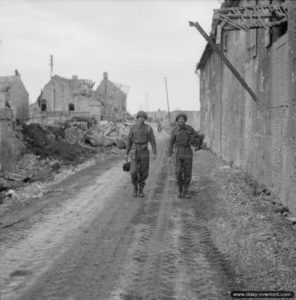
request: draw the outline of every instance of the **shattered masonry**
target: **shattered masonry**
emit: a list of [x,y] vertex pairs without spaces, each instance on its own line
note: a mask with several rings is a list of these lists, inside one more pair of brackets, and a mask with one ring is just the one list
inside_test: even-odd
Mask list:
[[65,150],[69,144],[75,145],[79,153],[81,146],[87,153],[87,145],[94,147],[102,147],[115,146],[121,149],[125,147],[126,132],[129,125],[124,123],[119,123],[129,116],[126,110],[126,102],[128,87],[121,84],[114,83],[108,79],[108,74],[104,72],[104,78],[95,91],[93,88],[95,84],[92,80],[78,79],[77,75],[69,79],[56,75],[52,77],[42,90],[36,102],[29,106],[29,95],[22,82],[17,69],[14,76],[0,76],[0,174],[13,169],[23,153],[29,150],[38,155],[46,157]]
[[126,102],[128,90],[127,86],[120,84],[116,84],[108,79],[108,74],[104,71],[104,76],[102,80],[95,91],[93,88],[95,84],[92,80],[80,79],[76,75],[69,79],[56,75],[44,86],[36,102],[30,106],[30,122],[37,122],[43,125],[47,125],[59,120],[64,120],[72,116],[94,116],[97,121],[104,120],[109,120],[116,121],[124,119],[127,114],[126,106]]

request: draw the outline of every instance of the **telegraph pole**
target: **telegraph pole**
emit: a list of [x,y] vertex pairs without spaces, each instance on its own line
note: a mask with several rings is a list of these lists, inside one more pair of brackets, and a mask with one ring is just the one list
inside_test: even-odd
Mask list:
[[50,78],[51,86],[52,102],[52,109],[55,110],[56,110],[55,101],[54,86],[53,79],[52,81],[53,75],[53,55],[50,55]]
[[149,95],[150,94],[146,93],[145,98],[145,109],[147,112],[148,114],[149,108]]
[[52,79],[53,75],[53,55],[50,55],[50,79]]
[[168,112],[169,122],[171,125],[170,115],[169,100],[168,94],[167,79],[168,78],[164,77],[166,90],[167,105]]

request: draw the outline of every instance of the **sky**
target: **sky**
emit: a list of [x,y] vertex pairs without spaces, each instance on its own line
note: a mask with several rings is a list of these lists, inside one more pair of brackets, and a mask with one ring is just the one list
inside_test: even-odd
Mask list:
[[98,85],[103,77],[103,72],[108,72],[109,80],[128,86],[127,108],[130,113],[136,113],[139,109],[150,111],[167,109],[165,82],[166,76],[170,110],[199,110],[199,77],[194,73],[196,64],[204,51],[206,41],[195,28],[188,25],[189,21],[197,21],[208,34],[211,29],[213,10],[221,6],[222,0],[84,0],[0,0],[0,76],[10,76],[17,69],[30,96],[30,103],[35,102],[41,90],[50,79],[50,55],[54,56],[53,74],[68,78],[77,74],[78,78],[93,80]]

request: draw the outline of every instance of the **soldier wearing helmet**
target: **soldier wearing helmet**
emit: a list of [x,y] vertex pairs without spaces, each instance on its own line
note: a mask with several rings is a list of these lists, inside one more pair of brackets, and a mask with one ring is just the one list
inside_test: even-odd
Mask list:
[[187,115],[183,113],[179,113],[176,117],[177,126],[172,130],[169,144],[168,155],[170,160],[173,152],[173,146],[176,150],[176,177],[179,188],[178,195],[179,198],[190,198],[188,191],[192,175],[192,159],[193,153],[190,145],[196,145],[195,141],[197,141],[199,137],[198,133],[190,126],[185,124],[187,121]]
[[130,170],[131,180],[134,188],[133,192],[133,196],[136,197],[139,195],[140,197],[144,197],[143,189],[145,185],[145,182],[148,177],[149,171],[149,157],[148,142],[152,143],[151,144],[154,158],[155,160],[157,152],[156,149],[156,143],[154,133],[152,127],[145,123],[145,120],[147,120],[147,114],[143,111],[139,111],[136,116],[137,120],[137,124],[131,126],[128,138],[125,158],[126,160],[130,159],[131,165]]

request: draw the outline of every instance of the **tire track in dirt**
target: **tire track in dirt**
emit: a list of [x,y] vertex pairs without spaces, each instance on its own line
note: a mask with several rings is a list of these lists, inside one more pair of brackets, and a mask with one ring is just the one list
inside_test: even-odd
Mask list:
[[214,300],[229,299],[229,293],[231,285],[231,278],[224,273],[227,269],[222,257],[211,241],[209,232],[201,221],[200,213],[195,210],[189,199],[177,199],[175,181],[169,177],[170,169],[165,160],[163,160],[153,191],[145,201],[139,216],[135,217],[134,222],[135,226],[133,240],[130,246],[125,263],[119,272],[118,278],[108,299],[112,300],[153,299],[173,300],[186,299],[205,299]]
[[[104,209],[109,205],[107,202],[112,196],[105,187],[114,176],[118,172],[116,167],[104,173],[104,178],[98,177],[97,184],[87,188],[76,195],[74,199],[69,199],[65,204],[54,209],[54,213],[44,217],[45,219],[41,224],[36,223],[28,233],[24,232],[25,238],[21,239],[13,246],[11,242],[0,245],[1,261],[1,273],[0,277],[1,295],[1,299],[14,299],[32,284],[43,274],[47,272],[55,260],[64,254],[79,237],[84,234],[92,220]],[[70,264],[62,267],[66,269],[61,271],[61,278],[66,273],[72,272],[75,266]],[[15,233],[19,235],[20,231]]]
[[[112,205],[104,210],[104,214],[97,218],[89,225],[85,234],[80,237],[57,261],[52,264],[50,269],[44,276],[40,277],[37,283],[28,291],[19,298],[22,299],[60,299],[105,299],[106,292],[110,289],[118,270],[131,236],[130,232],[129,223],[130,219],[137,210],[137,206],[132,207],[123,201],[117,201],[115,206]],[[129,190],[121,194],[125,200],[128,196]]]
[[129,250],[128,257],[124,267],[119,274],[119,279],[114,288],[115,289],[110,296],[111,299],[150,299],[161,294],[173,299],[171,292],[172,287],[169,286],[169,282],[164,281],[158,271],[159,265],[163,265],[163,261],[168,256],[166,255],[167,249],[163,248],[164,243],[162,241],[166,238],[166,234],[168,226],[170,205],[170,201],[161,201],[163,193],[166,188],[167,170],[166,164],[163,161],[161,170],[157,178],[157,184],[153,190],[152,195],[149,195],[145,201],[140,215],[135,217],[133,221],[135,229],[134,240]]
[[[233,285],[233,275],[229,266],[214,244],[207,226],[207,218],[210,214],[214,199],[211,195],[211,183],[208,177],[199,178],[192,184],[191,199],[177,199],[177,190],[170,166],[164,156],[164,148],[161,148],[157,160],[153,162],[146,188],[146,198],[131,198],[131,189],[125,189],[127,181],[123,180],[123,176],[119,178],[119,190],[108,191],[108,185],[114,187],[113,179],[119,171],[110,170],[105,175],[109,174],[100,188],[94,187],[84,191],[84,197],[91,197],[89,205],[80,203],[79,198],[70,205],[69,217],[61,220],[64,215],[54,215],[50,222],[43,224],[43,230],[48,224],[49,232],[40,231],[40,240],[33,251],[19,248],[25,245],[21,240],[17,248],[13,248],[13,255],[9,258],[18,260],[14,264],[15,277],[6,282],[6,299],[17,299],[16,295],[22,300],[52,299],[61,300],[93,299],[112,300],[166,300],[229,299],[228,293]],[[97,196],[110,204],[101,207],[96,204]],[[73,229],[66,233],[63,227],[68,222],[74,222],[69,226]],[[54,239],[56,232],[62,245]],[[4,274],[9,275],[8,262]],[[196,192],[202,185],[204,190]],[[25,256],[18,259],[18,255]],[[54,225],[55,221],[60,223]]]

